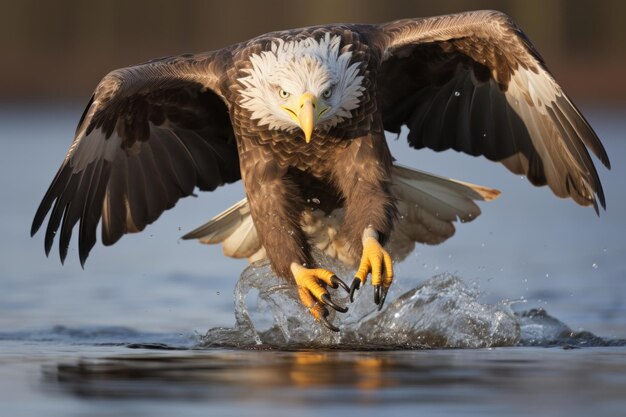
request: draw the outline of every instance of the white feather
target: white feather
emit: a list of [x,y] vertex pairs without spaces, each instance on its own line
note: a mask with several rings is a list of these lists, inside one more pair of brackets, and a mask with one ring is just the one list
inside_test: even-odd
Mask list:
[[[392,192],[398,201],[399,218],[387,245],[387,249],[396,260],[404,259],[413,249],[416,242],[431,244],[440,244],[455,233],[453,222],[459,219],[463,221],[471,221],[480,215],[480,210],[473,200],[491,201],[499,195],[499,191],[485,187],[449,179],[394,164]],[[222,243],[224,254],[237,258],[247,257],[250,261],[261,259],[266,256],[256,233],[252,220],[247,199],[243,199],[232,207],[223,212],[207,223],[184,236],[185,239],[197,238],[202,243]],[[311,244],[332,257],[352,266],[357,262],[342,242],[341,226],[344,214],[343,208],[338,208],[329,215],[320,210],[306,211],[303,215],[301,225]]]
[[[87,126],[83,126],[82,130],[78,133],[69,150],[65,159],[73,169],[73,174],[83,170],[91,163],[100,159],[104,159],[110,162],[113,161],[122,141],[122,140],[115,130],[110,137],[106,138],[104,133],[100,128],[94,129],[86,136],[86,130]],[[94,101],[86,118],[88,121],[92,117],[99,102]]]
[[358,107],[363,91],[362,83],[363,77],[359,75],[359,63],[350,63],[352,55],[350,51],[340,52],[340,37],[328,33],[318,40],[311,38],[287,41],[280,39],[273,43],[270,50],[250,55],[251,66],[247,76],[239,78],[241,100],[240,104],[250,112],[253,120],[257,120],[258,126],[267,126],[269,129],[291,131],[299,127],[281,107],[285,101],[277,94],[281,90],[287,91],[292,97],[298,97],[308,91],[320,98],[325,89],[332,88],[333,94],[326,102],[331,108],[319,118],[318,125],[320,129],[333,127],[350,116],[352,110]]

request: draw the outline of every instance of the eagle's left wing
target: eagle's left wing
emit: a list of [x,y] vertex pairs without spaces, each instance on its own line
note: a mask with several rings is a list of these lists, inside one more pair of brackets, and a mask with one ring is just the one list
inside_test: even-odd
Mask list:
[[597,200],[604,207],[605,201],[600,181],[587,149],[591,149],[604,165],[609,167],[609,159],[598,137],[546,68],[542,59],[528,39],[506,15],[493,11],[478,11],[430,18],[401,20],[378,26],[378,31],[372,32],[372,44],[378,47],[383,59],[377,80],[378,98],[382,103],[384,130],[399,133],[402,125],[409,127],[408,142],[415,148],[427,147],[437,151],[452,149],[503,163],[512,172],[526,176],[535,185],[548,185],[557,196],[572,198],[581,205],[593,204],[597,211]]

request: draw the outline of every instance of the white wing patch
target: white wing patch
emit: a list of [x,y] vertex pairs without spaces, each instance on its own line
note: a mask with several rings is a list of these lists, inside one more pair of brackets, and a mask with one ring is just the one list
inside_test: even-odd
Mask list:
[[[510,94],[507,94],[507,100],[512,107],[517,109],[525,104],[536,108],[538,112],[544,115],[548,115],[548,112],[545,107],[556,101],[557,96],[561,96],[562,92],[551,76],[542,69],[538,69],[539,74],[525,68],[520,65],[515,71],[509,85]],[[527,103],[519,103],[519,100],[525,100]]]
[[[65,158],[66,163],[69,163],[75,173],[82,171],[91,163],[96,160],[103,158],[110,162],[114,159],[116,151],[120,148],[121,139],[115,130],[108,140],[101,128],[94,129],[86,136],[86,131],[89,123],[84,123],[76,138],[73,142]],[[98,107],[99,102],[96,99],[92,104],[84,120],[91,120]]]
[[333,94],[329,101],[331,109],[317,121],[320,127],[332,127],[351,116],[351,111],[358,107],[363,90],[362,83],[363,77],[359,75],[359,63],[350,63],[352,55],[350,51],[340,52],[341,37],[328,34],[317,40],[313,38],[288,41],[280,39],[273,43],[270,50],[251,55],[250,59],[252,66],[248,71],[248,75],[238,80],[242,86],[240,93],[242,97],[240,104],[252,113],[252,119],[258,120],[258,126],[267,126],[271,129],[278,129],[292,131],[298,127],[290,117],[280,107],[281,103],[277,92],[282,89],[298,96],[308,91],[318,96],[328,88],[333,88]]
[[[524,120],[534,146],[541,157],[546,177],[551,188],[556,195],[566,197],[569,193],[563,179],[564,172],[573,178],[579,178],[585,175],[569,150],[563,140],[549,140],[549,138],[562,138],[566,129],[578,130],[577,123],[568,119],[565,126],[551,116],[549,109],[558,106],[558,99],[570,100],[563,94],[561,89],[547,72],[540,68],[537,73],[520,66],[511,79],[506,97],[509,104],[520,117]],[[593,201],[593,190],[588,183],[581,182],[577,187],[585,199]],[[523,157],[522,165],[527,169],[528,161]],[[584,132],[575,132],[582,137]]]

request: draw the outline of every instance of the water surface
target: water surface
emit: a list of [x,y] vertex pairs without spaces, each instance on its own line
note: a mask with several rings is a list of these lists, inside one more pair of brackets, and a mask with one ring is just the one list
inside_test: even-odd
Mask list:
[[[624,109],[582,108],[605,144],[613,164],[612,172],[599,168],[609,208],[598,217],[590,210],[553,197],[547,188],[536,189],[495,163],[458,154],[409,150],[402,138],[391,142],[393,155],[403,164],[500,189],[504,194],[495,202],[480,205],[484,214],[472,223],[457,226],[457,235],[441,246],[419,247],[398,269],[387,307],[404,295],[437,288],[437,277],[455,277],[460,292],[434,291],[456,303],[457,309],[423,310],[436,304],[397,303],[393,314],[376,318],[363,308],[365,320],[347,324],[339,340],[310,328],[315,348],[285,342],[285,332],[272,326],[277,314],[249,295],[246,307],[257,332],[265,337],[261,346],[247,343],[222,343],[225,331],[206,334],[208,329],[237,329],[234,289],[246,263],[223,258],[220,248],[179,241],[180,236],[240,199],[244,192],[239,184],[183,200],[140,235],[126,236],[112,248],[95,247],[84,271],[80,268],[74,242],[65,266],[60,266],[55,249],[47,260],[43,253],[43,236],[28,237],[33,213],[68,148],[82,105],[43,107],[5,105],[0,111],[0,189],[3,195],[0,245],[0,407],[10,416],[217,415],[423,414],[428,415],[590,415],[623,415],[626,403],[626,279],[626,186]],[[373,343],[368,351],[356,350],[349,330],[378,342],[387,339],[393,351]],[[416,344],[397,345],[401,333]],[[401,332],[388,331],[394,323],[407,324]],[[433,328],[449,337],[429,339]],[[467,317],[472,328],[452,318]],[[403,321],[394,320],[396,311],[404,314]],[[493,326],[501,316],[503,326]]]

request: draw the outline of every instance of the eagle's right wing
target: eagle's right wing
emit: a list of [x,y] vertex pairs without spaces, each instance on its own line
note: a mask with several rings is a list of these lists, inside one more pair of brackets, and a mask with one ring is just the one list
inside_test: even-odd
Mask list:
[[51,210],[45,237],[45,249],[48,254],[59,229],[59,246],[61,261],[65,259],[74,226],[79,223],[78,241],[80,261],[83,265],[96,240],[96,228],[102,218],[102,240],[105,245],[112,245],[125,234],[140,231],[159,217],[162,212],[174,206],[178,199],[190,195],[196,186],[201,190],[214,190],[217,186],[240,180],[238,155],[228,111],[220,93],[219,82],[228,54],[224,50],[198,55],[185,55],[161,59],[111,72],[99,83],[79,123],[73,143],[37,211],[32,224],[31,234],[35,234]]

